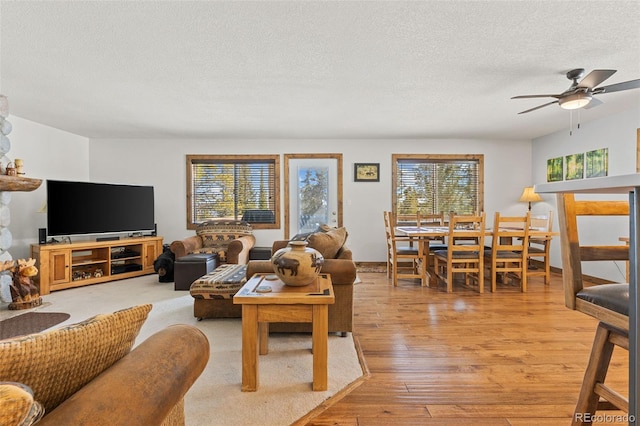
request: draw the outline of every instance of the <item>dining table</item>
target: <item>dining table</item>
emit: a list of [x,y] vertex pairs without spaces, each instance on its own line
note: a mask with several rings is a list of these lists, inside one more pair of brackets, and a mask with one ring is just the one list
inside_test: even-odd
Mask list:
[[[433,273],[429,260],[429,244],[431,240],[445,238],[449,237],[450,230],[448,226],[396,226],[394,229],[397,235],[405,236],[419,244],[423,244],[423,252],[425,256],[425,260],[427,267],[427,286],[436,283],[435,273]],[[559,232],[550,231],[545,227],[531,227],[529,230],[529,236],[539,238],[552,238],[559,235]],[[493,230],[490,228],[486,228],[484,233],[485,237],[493,237]],[[456,230],[456,232],[464,232],[464,229],[460,230]],[[518,229],[514,227],[504,229]]]
[[638,291],[638,284],[640,276],[639,266],[640,240],[640,173],[633,173],[624,175],[597,177],[593,178],[535,184],[534,189],[536,193],[561,194],[565,193],[582,194],[626,194],[629,201],[629,301],[629,407],[628,413],[629,425],[636,425],[640,401],[638,393],[638,387],[640,383],[640,372],[638,368],[638,355],[640,348],[638,342],[638,331],[639,321],[638,312],[640,304],[640,295]]

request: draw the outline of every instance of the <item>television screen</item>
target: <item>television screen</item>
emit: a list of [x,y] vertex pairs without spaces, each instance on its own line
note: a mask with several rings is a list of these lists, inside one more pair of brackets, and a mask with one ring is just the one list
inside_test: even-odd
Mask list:
[[154,215],[154,190],[152,186],[143,186],[51,180],[47,180],[47,234],[51,236],[64,236],[69,235],[153,231],[155,222]]

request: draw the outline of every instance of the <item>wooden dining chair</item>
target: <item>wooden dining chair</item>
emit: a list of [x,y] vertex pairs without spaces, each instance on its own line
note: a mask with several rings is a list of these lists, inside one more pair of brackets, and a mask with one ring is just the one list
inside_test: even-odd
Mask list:
[[[429,273],[433,271],[434,261],[434,252],[438,250],[447,250],[446,237],[444,236],[435,236],[430,237],[423,248],[427,257],[427,272]],[[436,214],[428,214],[418,211],[417,216],[417,226],[426,228],[431,227],[445,227],[445,215],[443,211]]]
[[417,221],[420,226],[443,226],[445,222],[445,216],[444,212],[430,214],[417,211]]
[[415,213],[396,213],[395,218],[395,226],[418,226],[418,215]]
[[592,424],[584,420],[599,410],[612,408],[628,412],[628,399],[604,383],[614,348],[618,347],[628,351],[629,347],[629,283],[610,283],[585,285],[582,273],[582,262],[628,260],[629,256],[629,247],[625,245],[581,245],[579,237],[578,217],[629,216],[629,205],[627,201],[575,200],[574,194],[558,194],[557,198],[563,272],[563,282],[566,306],[591,316],[599,320],[591,352],[573,417],[573,425]]
[[[530,236],[529,240],[528,255],[528,266],[527,273],[528,277],[537,276],[544,276],[544,281],[545,285],[549,285],[551,280],[550,251],[552,237],[537,237]],[[553,214],[550,210],[548,214],[531,216],[531,230],[544,230],[552,233]],[[536,261],[535,264],[532,260]]]
[[504,282],[509,277],[516,277],[520,282],[520,288],[522,292],[527,292],[527,272],[530,218],[529,212],[524,216],[502,216],[499,212],[495,212],[492,234],[492,242],[490,250],[485,250],[485,265],[488,267],[491,279],[491,292],[495,292],[497,288],[497,281],[498,275],[502,276]]
[[[395,219],[394,226],[411,226],[420,227],[420,219],[418,213],[408,213],[404,212],[402,213],[396,213],[394,217]],[[409,246],[412,247],[418,242],[413,240],[414,238],[409,237]]]
[[[445,215],[443,211],[439,212],[441,213],[433,214],[417,213],[417,227],[440,227],[445,226]],[[432,237],[429,242],[429,249],[430,251],[446,249],[446,237]]]
[[427,282],[426,265],[426,260],[423,250],[423,245],[419,243],[414,246],[408,246],[411,240],[407,237],[395,235],[395,221],[393,212],[384,211],[385,230],[387,238],[387,277],[392,279],[393,285],[397,287],[398,279],[405,278],[417,278],[421,280],[421,286],[426,286]]
[[456,274],[463,274],[465,284],[469,286],[472,280],[476,282],[480,293],[484,292],[484,246],[485,224],[485,213],[483,212],[479,215],[459,215],[451,214],[449,218],[449,241],[453,241],[457,238],[466,240],[466,244],[449,244],[446,250],[438,250],[434,252],[434,270],[437,278],[445,282],[447,290],[450,294],[453,290],[454,279]]
[[387,277],[388,279],[392,278],[393,270],[392,271],[393,264],[392,260],[393,260],[392,252],[393,248],[392,238],[392,232],[391,227],[395,226],[392,221],[391,223],[392,217],[388,211],[383,211],[386,244],[387,248],[386,253],[386,265]]

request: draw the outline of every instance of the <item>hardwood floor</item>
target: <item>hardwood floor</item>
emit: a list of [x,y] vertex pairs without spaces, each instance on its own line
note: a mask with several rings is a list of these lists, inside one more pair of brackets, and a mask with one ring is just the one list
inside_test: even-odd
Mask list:
[[[355,285],[354,337],[359,341],[370,376],[356,388],[306,424],[311,425],[485,425],[542,426],[569,425],[594,336],[596,320],[564,307],[561,276],[553,273],[551,285],[545,287],[542,276],[530,279],[528,293],[520,293],[518,283],[512,286],[499,285],[496,293],[479,293],[458,285],[450,295],[440,289],[421,287],[417,280],[400,280],[397,288],[392,286],[384,273],[359,273],[362,282]],[[626,351],[615,352],[607,381],[626,396],[628,387],[628,357]],[[623,421],[617,423],[608,418],[600,422],[606,424],[628,424]]]

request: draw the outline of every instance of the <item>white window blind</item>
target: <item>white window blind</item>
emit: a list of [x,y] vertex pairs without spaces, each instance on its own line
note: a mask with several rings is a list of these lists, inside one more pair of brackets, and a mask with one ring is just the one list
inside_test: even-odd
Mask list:
[[229,159],[213,158],[195,158],[190,161],[191,173],[190,192],[190,220],[194,225],[210,219],[221,218],[243,220],[253,224],[275,224],[277,215],[276,208],[276,161],[272,159]]
[[418,212],[422,214],[433,214],[455,212],[459,214],[471,214],[482,210],[480,183],[481,158],[443,158],[426,156],[423,158],[412,156],[408,158],[396,157],[395,168],[395,203],[398,215],[414,214]]

